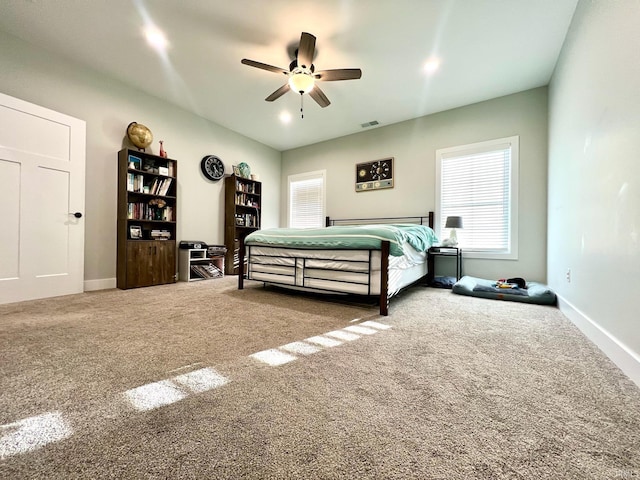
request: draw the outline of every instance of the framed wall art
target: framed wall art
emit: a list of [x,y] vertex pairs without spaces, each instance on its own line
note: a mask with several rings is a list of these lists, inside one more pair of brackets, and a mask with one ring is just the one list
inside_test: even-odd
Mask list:
[[393,157],[356,164],[356,179],[355,188],[357,192],[389,188],[393,188],[394,184],[393,177]]

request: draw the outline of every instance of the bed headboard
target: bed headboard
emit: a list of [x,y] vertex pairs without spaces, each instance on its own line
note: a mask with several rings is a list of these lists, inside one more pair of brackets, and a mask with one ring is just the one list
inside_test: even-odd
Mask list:
[[325,226],[350,225],[377,224],[389,224],[402,223],[426,225],[434,229],[434,212],[430,211],[427,216],[416,216],[394,217],[384,217],[360,219],[333,219],[328,216],[326,218],[326,222]]

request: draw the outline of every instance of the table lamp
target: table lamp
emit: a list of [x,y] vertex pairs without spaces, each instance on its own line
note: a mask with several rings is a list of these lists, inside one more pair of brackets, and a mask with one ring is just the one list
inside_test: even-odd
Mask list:
[[463,228],[462,216],[448,216],[446,219],[445,228],[449,228],[451,229],[449,238],[446,243],[450,246],[455,246],[458,244],[457,237],[456,228]]

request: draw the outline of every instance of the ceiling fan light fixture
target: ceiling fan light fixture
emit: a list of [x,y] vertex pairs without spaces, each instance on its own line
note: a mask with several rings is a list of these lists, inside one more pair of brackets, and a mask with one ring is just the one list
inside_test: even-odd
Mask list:
[[307,93],[313,89],[314,85],[314,78],[310,74],[302,72],[293,72],[289,78],[289,85],[291,89],[298,93]]

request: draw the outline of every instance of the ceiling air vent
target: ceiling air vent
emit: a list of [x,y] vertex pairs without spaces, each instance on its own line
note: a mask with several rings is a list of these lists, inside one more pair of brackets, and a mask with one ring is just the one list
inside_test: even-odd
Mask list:
[[374,126],[379,125],[379,122],[375,120],[370,122],[362,123],[361,126],[362,128],[366,128]]

